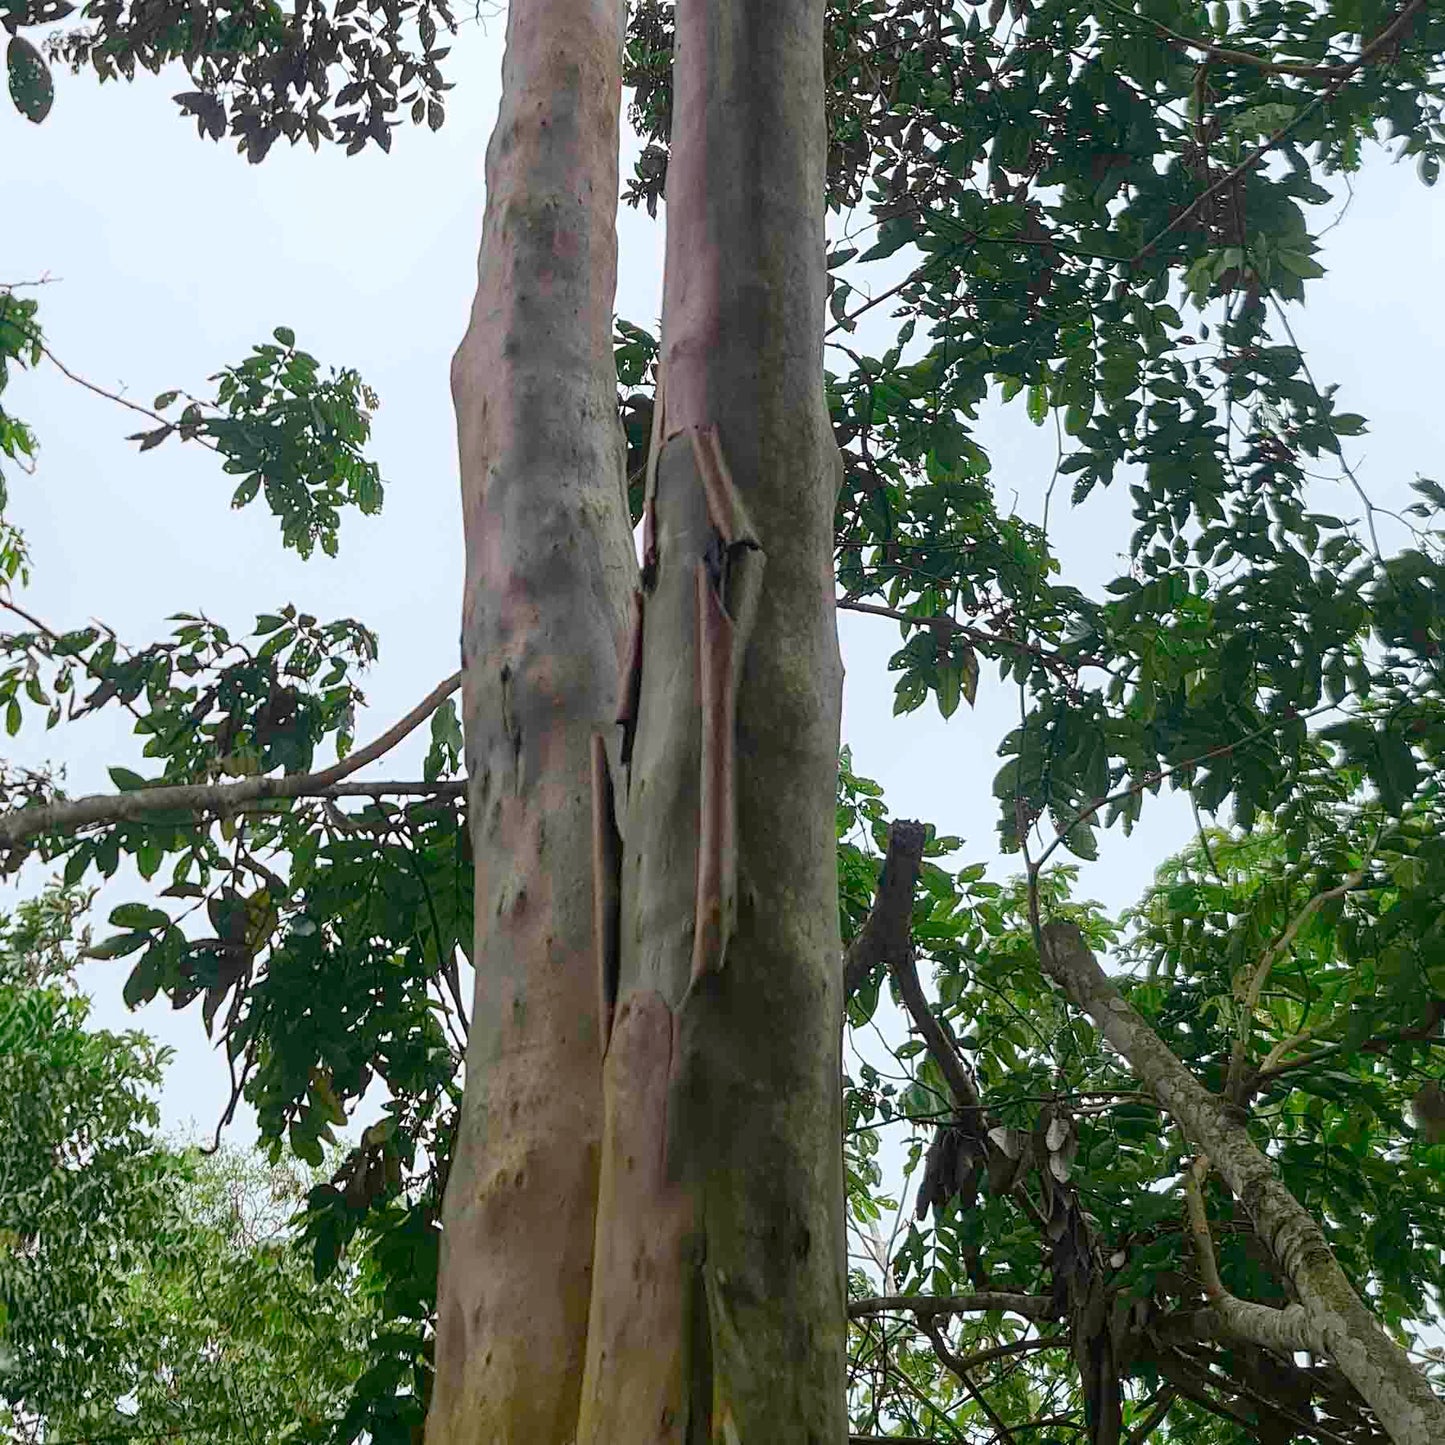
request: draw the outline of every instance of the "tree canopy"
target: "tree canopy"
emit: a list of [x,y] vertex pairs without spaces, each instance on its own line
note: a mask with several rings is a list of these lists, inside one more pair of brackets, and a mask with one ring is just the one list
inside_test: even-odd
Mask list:
[[[842,760],[837,831],[849,1040],[844,1127],[851,1229],[849,1407],[855,1439],[1367,1443],[1390,1435],[1310,1324],[1310,1300],[1227,1171],[1263,1157],[1381,1326],[1445,1386],[1437,1332],[1445,1286],[1445,863],[1438,770],[1445,739],[1443,487],[1420,477],[1408,512],[1385,514],[1352,473],[1346,447],[1367,425],[1300,351],[1290,319],[1317,277],[1337,181],[1390,152],[1434,185],[1445,140],[1445,17],[1427,4],[1069,0],[848,0],[828,6],[829,410],[844,466],[834,528],[838,606],[896,622],[895,711],[935,706],[946,719],[990,687],[1019,699],[993,784],[998,835],[1017,876],[992,878],[957,839],[892,819],[879,789]],[[235,628],[189,614],[156,643],[28,614],[24,537],[5,524],[1,702],[10,734],[125,708],[140,743],[101,798],[67,798],[56,777],[6,766],[0,834],[8,868],[57,871],[65,891],[30,913],[18,956],[54,954],[47,921],[128,859],[147,885],[88,954],[128,962],[127,1000],[199,1005],[258,1115],[265,1150],[322,1169],[295,1224],[330,1311],[364,1259],[380,1316],[350,1315],[355,1352],[322,1387],[326,1439],[414,1440],[430,1388],[440,1210],[457,1125],[472,940],[472,865],[454,678],[373,743],[357,716],[377,641],[360,621],[321,621],[290,602]],[[276,138],[384,146],[400,117],[441,125],[446,6],[26,6],[5,10],[11,97],[24,116],[43,122],[61,62],[110,78],[171,64],[191,77],[179,108],[259,161]],[[384,488],[365,450],[375,397],[354,370],[325,368],[283,327],[197,397],[179,388],[156,397],[133,441],[216,451],[238,507],[264,496],[287,548],[336,554],[347,510],[376,511]],[[154,1207],[145,1104],[158,1064],[134,1041],[82,1042],[76,1001],[31,979],[23,996],[80,1052],[112,1106],[116,1200]],[[1131,913],[1114,918],[1075,893],[1075,867],[1165,790],[1188,796],[1199,832]],[[629,14],[625,73],[642,153],[625,198],[656,212],[670,159],[672,5],[640,0]],[[1059,441],[1042,520],[1024,514],[994,477],[976,422],[998,400]],[[1070,508],[1104,487],[1128,488],[1133,516],[1115,579],[1090,592],[1063,570],[1054,535]],[[645,326],[619,318],[615,353],[634,523],[642,512],[660,344]],[[0,287],[0,393],[16,368],[48,365],[42,294]],[[420,726],[431,734],[422,778],[394,780],[361,771]],[[0,397],[4,485],[20,485],[40,443]],[[1219,1148],[1202,1149],[1172,1066],[1210,1092]],[[379,1079],[385,1112],[333,1161],[336,1133]],[[1348,487],[1349,510],[1324,501],[1321,471]],[[21,31],[61,24],[40,48]]]

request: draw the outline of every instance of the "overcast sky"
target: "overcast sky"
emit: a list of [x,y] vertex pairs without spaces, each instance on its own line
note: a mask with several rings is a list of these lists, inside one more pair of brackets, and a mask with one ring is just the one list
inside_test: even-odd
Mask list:
[[[0,100],[0,281],[57,278],[39,293],[47,342],[68,366],[102,386],[126,389],[143,403],[172,386],[203,390],[206,377],[284,324],[323,362],[355,366],[382,396],[373,448],[389,487],[382,516],[344,520],[340,559],[301,562],[283,551],[264,503],[232,513],[228,485],[206,453],[171,443],[141,458],[123,439],[137,420],[45,368],[14,381],[5,404],[37,428],[43,451],[34,477],[11,476],[10,518],[28,535],[36,570],[25,605],[60,629],[98,615],[137,645],[165,634],[169,612],[200,611],[243,631],[255,614],[291,601],[321,617],[356,616],[380,632],[382,654],[366,685],[372,706],[357,731],[363,741],[395,720],[456,667],[462,539],[447,367],[468,315],[481,217],[483,152],[496,109],[502,26],[499,20],[465,25],[447,65],[456,84],[441,133],[400,129],[390,156],[277,148],[259,168],[198,137],[168,99],[185,85],[179,71],[121,86],[61,75],[51,118],[34,128]],[[1400,500],[1416,473],[1440,474],[1444,434],[1440,278],[1445,248],[1436,195],[1377,155],[1357,179],[1351,211],[1326,241],[1329,272],[1296,322],[1317,380],[1342,383],[1342,408],[1367,414],[1372,429],[1351,455],[1378,500]],[[944,724],[932,709],[895,721],[886,659],[899,643],[893,623],[845,616],[845,733],[859,769],[883,782],[895,814],[921,816],[966,839],[967,858],[997,861],[990,783],[1016,698],[985,679],[977,711]],[[160,1002],[141,1012],[139,1024],[178,1047],[162,1105],[168,1127],[209,1131],[225,1100],[225,1074],[193,1010],[176,1017]],[[1164,803],[1129,840],[1112,835],[1084,881],[1088,892],[1117,910],[1136,898],[1159,862],[1190,834],[1188,812]],[[10,744],[17,761],[64,761],[72,792],[106,787],[105,766],[137,756],[121,718],[101,718]],[[1001,495],[1035,518],[1053,459],[1053,433],[1034,430],[1018,405],[983,421]],[[1074,582],[1089,587],[1113,575],[1127,536],[1127,492],[1119,486],[1063,520],[1057,539]],[[649,325],[660,297],[661,226],[622,212],[619,312]],[[99,1023],[134,1026],[119,1001],[124,962],[86,968]],[[1326,509],[1351,512],[1343,491]]]

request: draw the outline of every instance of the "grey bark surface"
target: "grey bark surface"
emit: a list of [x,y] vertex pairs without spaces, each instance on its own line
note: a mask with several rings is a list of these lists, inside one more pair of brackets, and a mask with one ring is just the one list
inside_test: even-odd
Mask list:
[[508,17],[501,109],[487,156],[487,193],[476,302],[454,365],[467,570],[462,635],[464,730],[476,879],[475,996],[462,1115],[444,1207],[435,1385],[426,1436],[429,1445],[567,1445],[574,1439],[589,1297],[601,1107],[599,1082],[600,1022],[593,933],[593,738],[614,739],[618,661],[637,572],[625,510],[612,343],[622,0],[513,0]]
[[1248,1338],[1286,1348],[1307,1338],[1326,1353],[1370,1406],[1395,1445],[1438,1445],[1445,1440],[1445,1405],[1399,1345],[1389,1338],[1355,1291],[1333,1255],[1318,1224],[1287,1189],[1271,1160],[1261,1152],[1221,1099],[1207,1091],[1108,980],[1074,924],[1051,923],[1042,930],[1042,966],[1093,1019],[1112,1047],[1127,1060],[1137,1077],[1150,1088],[1190,1141],[1204,1152],[1248,1212],[1257,1232],[1294,1286],[1305,1318],[1261,1319],[1255,1307],[1220,1311],[1231,1327]]
[[662,365],[648,515],[636,731],[624,803],[618,996],[604,1072],[607,1116],[598,1216],[596,1271],[578,1443],[789,1440],[797,1445],[831,1445],[845,1438],[845,1291],[839,1035],[842,987],[836,877],[835,793],[841,682],[830,567],[838,459],[821,390],[824,275],[822,0],[683,0],[678,4]]

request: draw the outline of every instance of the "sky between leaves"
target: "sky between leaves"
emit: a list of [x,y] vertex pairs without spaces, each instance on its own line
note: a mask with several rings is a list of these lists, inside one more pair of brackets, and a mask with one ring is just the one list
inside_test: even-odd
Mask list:
[[[168,613],[199,610],[229,625],[291,601],[323,618],[353,615],[379,631],[382,646],[356,736],[363,742],[398,718],[456,666],[462,551],[454,436],[446,367],[468,317],[481,217],[483,155],[498,100],[503,20],[465,20],[453,53],[447,125],[437,134],[402,127],[390,154],[276,149],[260,167],[197,137],[170,102],[179,74],[104,87],[62,73],[52,115],[37,128],[0,105],[0,280],[56,279],[39,291],[47,342],[72,370],[145,403],[170,387],[195,387],[284,324],[324,363],[354,366],[382,397],[372,447],[389,488],[380,518],[346,517],[338,560],[283,554],[265,511],[231,512],[226,482],[205,452],[173,445],[140,458],[124,440],[136,419],[46,369],[13,382],[14,410],[34,425],[43,445],[36,475],[12,480],[10,515],[28,536],[35,566],[26,607],[61,628],[99,616],[136,644],[162,636]],[[1445,234],[1440,195],[1377,154],[1358,178],[1345,222],[1323,240],[1327,274],[1294,324],[1317,380],[1342,383],[1342,407],[1367,415],[1372,430],[1348,454],[1377,503],[1394,506],[1418,473],[1445,478],[1445,413],[1437,379],[1445,373]],[[845,615],[845,733],[859,771],[883,783],[894,816],[919,816],[964,839],[967,858],[999,866],[990,793],[996,745],[1015,713],[1012,693],[985,678],[976,710],[943,722],[932,707],[895,721],[887,659],[899,644],[893,623]],[[140,1026],[178,1049],[161,1104],[167,1128],[209,1134],[225,1103],[225,1067],[206,1041],[196,1009],[174,1016],[162,998],[130,1017],[119,1000],[126,965],[97,963],[85,970],[98,1026]],[[1191,833],[1188,809],[1161,798],[1132,837],[1105,835],[1099,862],[1084,868],[1082,890],[1118,911],[1136,898],[1160,862]],[[1020,404],[990,412],[980,426],[1002,502],[1016,490],[1022,512],[1037,518],[1055,456],[1052,429],[1033,429]],[[109,787],[104,768],[138,755],[121,719],[103,715],[48,736],[24,734],[10,745],[17,762],[64,761],[72,793]],[[1122,482],[1073,513],[1055,511],[1054,543],[1082,586],[1108,578],[1127,536],[1127,495]],[[641,212],[621,212],[618,312],[651,326],[660,305],[662,230]],[[417,741],[371,771],[397,778],[417,774],[424,743]],[[1320,505],[1342,516],[1357,509],[1341,484],[1329,483]],[[0,891],[0,909],[40,881],[29,871]],[[238,1142],[254,1132],[245,1113],[231,1131]]]

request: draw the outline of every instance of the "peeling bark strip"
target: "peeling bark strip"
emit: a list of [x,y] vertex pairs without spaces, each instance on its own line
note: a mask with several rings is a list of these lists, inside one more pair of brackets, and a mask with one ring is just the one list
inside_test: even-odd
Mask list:
[[591,755],[592,817],[593,941],[599,995],[598,1012],[601,1056],[605,1057],[610,1041],[617,994],[619,953],[619,880],[621,857],[621,841],[617,826],[614,790],[605,739],[599,734],[593,734]]
[[445,1201],[438,1307],[437,1370],[426,1436],[429,1445],[564,1445],[574,1441],[585,1341],[602,1117],[593,856],[593,737],[616,738],[617,670],[637,575],[626,515],[612,345],[623,0],[511,0],[499,117],[487,157],[486,205],[476,299],[469,328],[453,364],[467,561],[462,635],[464,720],[476,878],[475,999],[459,1135]]
[[[837,457],[823,396],[824,237],[823,0],[678,0],[661,371],[645,516],[645,610],[637,717],[625,812],[618,1014],[603,1076],[607,1105],[592,1306],[578,1445],[648,1442],[834,1445],[845,1438],[845,1282],[839,1073],[841,995],[834,825],[840,682],[830,565]],[[659,1039],[670,1024],[669,1076],[657,1097],[660,1043],[643,1048],[631,1031]],[[735,915],[721,972],[719,946],[735,856]]]
[[[1248,1211],[1256,1230],[1294,1286],[1306,1321],[1290,1320],[1291,1330],[1306,1328],[1369,1405],[1395,1445],[1438,1445],[1445,1440],[1445,1405],[1406,1354],[1381,1328],[1354,1290],[1330,1250],[1319,1226],[1285,1186],[1271,1160],[1257,1149],[1243,1126],[1228,1115],[1223,1100],[1206,1090],[1108,980],[1074,924],[1054,923],[1042,930],[1042,966],[1096,1022],[1104,1036],[1173,1117],[1191,1143],[1203,1151]],[[1261,1330],[1258,1316],[1224,1309],[1225,1319],[1242,1333]]]
[[713,424],[703,428],[694,428],[690,433],[695,458],[705,494],[709,519],[726,547],[745,546],[753,549],[758,546],[756,533],[747,515],[723,454],[717,426]]
[[734,762],[735,738],[734,627],[706,562],[698,562],[696,571],[697,647],[701,715],[699,836],[694,931],[690,984],[696,985],[705,975],[721,971],[735,915],[736,868]]

